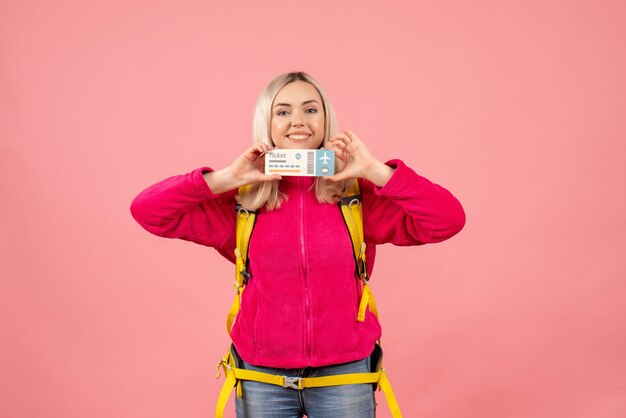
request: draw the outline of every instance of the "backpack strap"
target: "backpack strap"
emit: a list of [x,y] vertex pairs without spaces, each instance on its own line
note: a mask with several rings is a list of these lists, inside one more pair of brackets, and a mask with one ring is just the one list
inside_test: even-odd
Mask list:
[[363,322],[365,318],[366,306],[378,318],[378,313],[373,294],[368,284],[369,278],[366,261],[366,245],[364,238],[362,208],[362,198],[357,181],[355,180],[352,186],[344,196],[338,203],[340,207],[343,218],[350,235],[353,247],[353,251],[356,267],[356,273],[363,285],[362,293],[357,318],[358,322]]
[[[216,410],[216,418],[222,418],[224,409],[232,390],[236,387],[237,396],[241,399],[242,393],[241,381],[248,380],[262,382],[300,390],[311,387],[321,387],[338,385],[371,383],[384,392],[389,407],[394,418],[402,418],[401,413],[384,368],[382,366],[382,351],[377,344],[370,360],[373,372],[337,375],[321,377],[295,379],[242,369],[233,344],[229,351],[218,364],[218,380],[223,370],[226,378],[218,399]],[[338,203],[352,242],[357,277],[364,283],[357,320],[363,323],[367,306],[377,318],[378,314],[373,295],[368,284],[369,278],[366,264],[362,209],[362,200],[357,180]],[[235,319],[240,309],[242,293],[251,275],[248,270],[249,265],[248,250],[249,241],[254,227],[258,211],[249,211],[236,204],[236,247],[235,298],[228,314],[226,326],[229,336]],[[251,187],[249,185],[238,188],[238,195],[246,194]]]
[[[251,276],[248,270],[249,265],[248,252],[249,241],[254,227],[258,211],[251,211],[244,208],[237,204],[236,207],[236,247],[234,251],[236,257],[235,264],[236,264],[234,289],[236,294],[228,314],[226,324],[227,331],[230,336],[234,321],[240,309],[242,293],[248,281]],[[249,185],[238,188],[238,195],[246,194],[250,189]]]
[[402,414],[392,389],[385,370],[381,365],[382,351],[379,345],[375,345],[374,350],[369,360],[371,363],[370,372],[362,372],[314,377],[289,377],[281,375],[245,369],[235,347],[232,344],[230,349],[217,365],[217,378],[224,374],[226,378],[219,395],[215,414],[216,418],[222,418],[225,407],[232,391],[236,387],[237,397],[241,399],[242,395],[241,381],[254,381],[302,391],[307,388],[338,386],[349,384],[373,384],[375,389],[383,391],[393,418],[402,418]]

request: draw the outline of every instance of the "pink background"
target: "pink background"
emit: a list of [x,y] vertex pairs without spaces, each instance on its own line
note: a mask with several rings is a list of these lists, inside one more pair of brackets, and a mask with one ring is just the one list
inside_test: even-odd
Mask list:
[[[215,380],[215,364],[229,344],[223,322],[232,298],[233,267],[211,249],[181,241],[156,238],[140,228],[129,215],[129,203],[139,191],[158,180],[205,165],[221,169],[249,144],[253,104],[270,77],[293,68],[308,71],[324,85],[336,108],[341,127],[355,131],[381,160],[400,157],[419,173],[451,190],[464,205],[468,220],[465,229],[449,242],[417,248],[381,247],[373,282],[383,325],[387,369],[406,417],[626,417],[626,160],[625,2],[618,1],[511,1],[385,2],[385,6],[369,6],[360,1],[285,2],[128,1],[26,1],[2,2],[0,17],[0,418],[211,417],[222,381]],[[379,396],[379,417],[389,416],[383,397]]]

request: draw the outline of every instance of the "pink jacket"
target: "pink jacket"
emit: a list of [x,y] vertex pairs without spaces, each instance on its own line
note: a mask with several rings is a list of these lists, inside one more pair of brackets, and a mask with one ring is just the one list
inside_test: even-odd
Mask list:
[[[368,311],[364,322],[357,322],[357,313],[362,287],[356,276],[350,238],[337,205],[319,203],[310,187],[313,177],[284,177],[279,185],[288,198],[278,210],[260,212],[249,245],[250,272],[252,276],[243,294],[241,308],[232,330],[232,339],[243,359],[253,365],[284,368],[316,367],[358,360],[368,356],[381,335],[380,325],[376,317]],[[367,249],[368,271],[373,269],[376,245],[386,243],[403,246],[440,242],[451,237],[461,230],[465,222],[465,214],[459,201],[447,190],[418,175],[400,160],[393,160],[386,163],[395,169],[393,176],[384,187],[380,188],[365,180],[359,180],[363,201],[364,232]],[[213,247],[234,263],[235,233],[235,190],[219,194],[213,194],[201,174],[212,169],[203,166],[189,173],[168,178],[147,188],[134,199],[131,205],[131,214],[143,228],[161,237],[178,238]]]

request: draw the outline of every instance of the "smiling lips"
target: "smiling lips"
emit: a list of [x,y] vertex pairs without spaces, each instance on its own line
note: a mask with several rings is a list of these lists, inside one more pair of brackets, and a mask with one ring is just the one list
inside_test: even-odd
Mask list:
[[303,140],[308,138],[312,135],[311,134],[303,133],[293,133],[295,134],[291,134],[287,135],[288,138],[294,140]]

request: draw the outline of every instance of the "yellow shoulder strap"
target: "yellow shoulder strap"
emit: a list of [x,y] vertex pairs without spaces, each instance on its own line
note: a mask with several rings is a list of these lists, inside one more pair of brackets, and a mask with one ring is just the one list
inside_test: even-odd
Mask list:
[[362,208],[362,200],[357,180],[355,180],[353,185],[339,202],[343,218],[349,232],[352,242],[357,274],[363,284],[363,290],[358,313],[357,320],[363,322],[365,318],[366,306],[374,315],[378,316],[376,304],[370,288],[368,285],[369,277],[367,271],[366,257],[365,254],[366,246],[364,239]]
[[[248,271],[248,246],[256,218],[257,211],[250,211],[238,205],[236,207],[237,214],[236,217],[236,247],[234,252],[236,257],[235,282],[234,286],[235,290],[235,298],[227,316],[226,326],[229,337],[235,319],[240,309],[241,297],[250,275]],[[247,185],[239,188],[238,192],[240,195],[248,192],[251,186]]]

